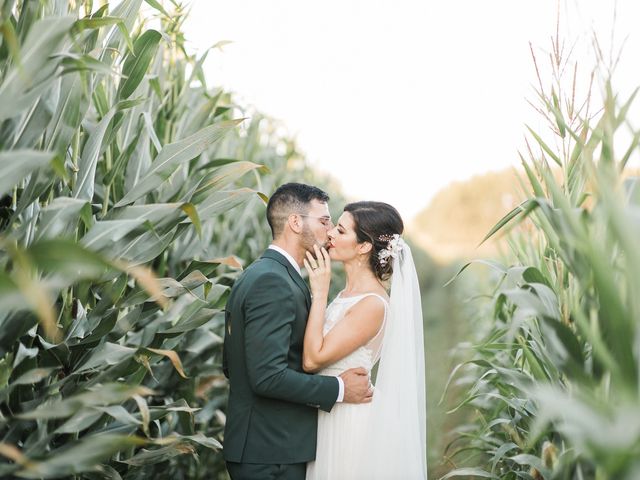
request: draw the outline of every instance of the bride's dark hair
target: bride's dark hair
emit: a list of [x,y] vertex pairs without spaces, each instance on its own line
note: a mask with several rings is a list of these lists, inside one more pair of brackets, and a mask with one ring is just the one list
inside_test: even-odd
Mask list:
[[379,252],[388,247],[388,240],[381,237],[397,234],[402,235],[404,226],[401,216],[394,207],[384,202],[366,201],[348,203],[344,208],[344,212],[349,212],[354,219],[356,236],[359,243],[368,242],[372,244],[369,260],[370,267],[376,276],[383,281],[389,279],[392,273],[392,262],[390,261],[383,265],[379,262]]

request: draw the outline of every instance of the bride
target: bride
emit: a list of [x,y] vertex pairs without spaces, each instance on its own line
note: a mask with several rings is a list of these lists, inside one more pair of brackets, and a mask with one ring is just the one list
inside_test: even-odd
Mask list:
[[[371,374],[372,367],[379,361],[372,403],[362,404],[337,403],[330,413],[319,411],[316,459],[307,466],[306,480],[343,479],[425,479],[427,474],[426,457],[426,419],[423,329],[419,287],[410,249],[401,237],[404,227],[401,217],[395,208],[383,202],[357,202],[346,205],[337,225],[329,232],[328,250],[315,247],[315,256],[308,252],[304,264],[309,274],[312,296],[312,303],[304,339],[303,366],[306,371],[335,376],[348,368],[363,367]],[[327,307],[332,260],[343,262],[347,278],[345,287]],[[390,279],[390,297],[385,288]]]

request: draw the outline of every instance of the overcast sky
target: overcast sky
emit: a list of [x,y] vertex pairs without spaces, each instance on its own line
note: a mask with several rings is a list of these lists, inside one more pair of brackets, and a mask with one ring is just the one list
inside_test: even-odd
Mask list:
[[[408,221],[427,204],[434,194],[452,181],[517,164],[517,150],[523,146],[524,123],[541,126],[524,99],[533,97],[532,84],[537,83],[529,49],[530,40],[541,58],[550,50],[550,37],[556,32],[556,0],[450,0],[444,1],[388,0],[191,0],[192,12],[184,28],[192,50],[201,52],[222,39],[235,42],[211,53],[205,65],[209,85],[219,85],[236,92],[241,102],[281,121],[314,166],[339,178],[346,194],[354,199],[376,199],[394,204]],[[569,38],[578,39],[580,66],[593,65],[593,58],[582,53],[593,28],[606,46],[610,40],[615,0],[567,0],[561,3],[561,27]],[[627,91],[640,82],[638,33],[628,38],[622,64],[618,70],[620,89]],[[639,0],[619,0],[614,43],[619,44],[637,26],[640,10]]]

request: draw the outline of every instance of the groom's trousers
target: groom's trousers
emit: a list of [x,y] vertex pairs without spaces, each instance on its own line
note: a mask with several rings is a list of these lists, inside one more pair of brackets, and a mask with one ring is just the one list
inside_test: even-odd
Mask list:
[[232,480],[304,480],[306,475],[306,463],[288,464],[256,464],[244,463],[226,462],[228,472]]

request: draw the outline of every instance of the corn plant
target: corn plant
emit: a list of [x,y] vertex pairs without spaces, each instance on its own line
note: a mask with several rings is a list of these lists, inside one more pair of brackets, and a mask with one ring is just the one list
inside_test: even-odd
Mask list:
[[[442,477],[518,479],[634,479],[640,477],[640,283],[640,254],[637,247],[640,236],[640,181],[628,172],[629,160],[637,151],[640,132],[632,127],[628,119],[637,90],[625,99],[615,93],[613,69],[597,68],[582,78],[580,69],[566,54],[557,36],[551,48],[551,82],[544,81],[535,55],[536,69],[539,73],[535,107],[548,121],[549,131],[537,132],[530,128],[526,151],[521,157],[528,198],[499,222],[486,237],[510,228],[511,266],[486,260],[498,277],[489,302],[480,311],[479,323],[485,326],[480,340],[473,347],[471,360],[458,366],[452,374],[453,382],[466,387],[467,393],[456,408],[475,411],[474,421],[460,427],[448,453],[453,470]],[[585,98],[579,102],[575,86],[585,84]],[[594,89],[602,90],[602,102],[597,101]]]
[[0,448],[2,477],[45,478],[78,477],[145,478],[166,475],[175,478],[212,477],[219,473],[225,387],[220,370],[221,312],[228,289],[243,260],[236,258],[224,229],[229,217],[252,198],[262,202],[257,191],[242,184],[244,174],[262,172],[262,166],[224,152],[239,153],[225,137],[243,143],[230,94],[208,87],[201,68],[206,54],[197,59],[186,54],[181,26],[185,10],[174,2],[170,13],[158,2],[148,0],[155,12],[154,29],[139,14],[143,0],[124,0],[111,11],[107,5],[94,9],[91,1],[23,1],[0,1],[0,264]]

